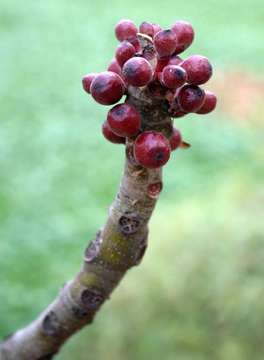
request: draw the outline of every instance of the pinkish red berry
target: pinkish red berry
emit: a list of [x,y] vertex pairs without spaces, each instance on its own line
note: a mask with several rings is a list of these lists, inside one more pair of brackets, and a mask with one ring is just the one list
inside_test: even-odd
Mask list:
[[174,55],[172,56],[171,56],[169,60],[167,65],[178,65],[183,61],[182,58],[181,59],[178,55]]
[[139,57],[134,57],[130,59],[124,64],[124,65],[122,70],[123,76],[126,82],[131,85],[139,87],[147,85],[152,79],[153,73],[152,68],[150,64],[145,58]]
[[193,41],[194,37],[194,32],[193,28],[191,24],[185,21],[177,21],[171,28],[175,33],[177,36],[177,46],[175,50],[175,53],[179,54],[180,53],[190,46]]
[[139,32],[143,34],[145,34],[151,37],[155,36],[154,35],[154,28],[152,24],[148,22],[142,22],[139,28]]
[[212,66],[206,57],[199,55],[193,55],[188,58],[181,63],[180,66],[181,66],[186,70],[187,74],[187,79],[188,83],[196,85],[200,85],[205,83],[211,78],[212,74]]
[[177,101],[181,110],[185,112],[196,112],[202,105],[204,101],[205,97],[205,93],[203,89],[196,85],[186,85],[179,89],[176,96],[176,101]]
[[122,77],[122,70],[116,59],[114,59],[116,58],[112,59],[107,69],[109,71],[113,72],[117,74],[121,77]]
[[157,168],[163,166],[169,160],[170,154],[170,145],[167,139],[162,133],[153,131],[146,131],[139,135],[136,140],[134,144],[134,155],[137,162],[144,167],[149,168]]
[[161,83],[165,86],[170,89],[176,88],[181,86],[186,82],[187,76],[186,72],[182,67],[175,65],[168,65],[166,66],[165,66],[161,74]]
[[120,76],[113,72],[107,71],[99,74],[94,78],[91,84],[90,90],[93,97],[98,103],[105,105],[111,105],[119,101],[125,92],[125,88],[124,83]]
[[90,90],[91,84],[93,80],[97,74],[95,73],[88,73],[90,74],[86,74],[82,79],[82,81],[83,89],[88,93],[90,93]]
[[177,37],[175,33],[171,30],[160,30],[154,37],[154,45],[156,49],[156,50],[160,57],[164,57],[169,56],[173,54],[176,48],[177,44]]
[[102,132],[105,138],[109,141],[116,144],[125,144],[126,139],[123,137],[118,136],[114,133],[113,132],[110,127],[106,120],[102,126]]
[[116,37],[119,41],[123,41],[136,36],[138,31],[136,26],[131,20],[125,19],[121,19],[117,24],[115,28],[115,33]]
[[117,61],[120,66],[121,68],[125,62],[132,57],[133,57],[136,52],[136,51],[134,47],[131,43],[127,41],[123,41],[123,42],[119,44],[116,50],[115,56]]
[[108,113],[107,120],[110,127],[113,132],[117,135],[123,137],[131,137],[137,134],[140,128],[141,122],[140,114],[135,107],[127,103],[119,104],[113,107]]
[[181,134],[178,129],[174,128],[173,127],[173,131],[171,136],[169,140],[170,144],[171,150],[172,151],[176,150],[181,144],[182,143],[182,139]]
[[215,109],[217,102],[217,98],[215,94],[211,92],[206,90],[205,93],[205,99],[203,104],[196,113],[199,114],[207,114],[211,112]]

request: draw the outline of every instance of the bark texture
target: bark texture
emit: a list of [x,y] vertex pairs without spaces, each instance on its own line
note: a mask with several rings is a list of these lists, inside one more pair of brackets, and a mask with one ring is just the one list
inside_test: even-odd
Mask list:
[[[139,264],[147,247],[148,229],[148,223],[155,206],[157,199],[162,187],[161,169],[146,169],[136,164],[133,157],[132,144],[133,140],[126,143],[126,159],[124,173],[116,199],[110,208],[109,215],[105,225],[97,234],[95,238],[88,246],[84,255],[84,261],[81,269],[74,279],[69,282],[63,287],[55,301],[29,325],[5,339],[0,346],[0,360],[37,360],[52,359],[66,340],[84,326],[90,324],[103,303],[107,300],[128,269]],[[163,131],[167,136],[171,129],[171,120],[167,112],[166,101],[158,99],[154,100],[148,89],[138,89],[130,87],[128,91],[127,101],[137,107],[141,114],[143,130],[152,129]]]

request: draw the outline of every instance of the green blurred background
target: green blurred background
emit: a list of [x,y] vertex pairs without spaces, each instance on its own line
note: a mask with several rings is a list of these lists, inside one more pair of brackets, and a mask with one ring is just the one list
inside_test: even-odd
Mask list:
[[122,283],[99,313],[93,326],[82,331],[65,346],[57,359],[158,360],[257,360],[263,359],[264,295],[264,227],[263,222],[264,182],[264,124],[263,119],[264,71],[264,11],[263,0],[145,1],[26,0],[0,0],[0,288],[0,337],[32,320],[56,295],[60,286],[74,275],[79,268],[85,246],[106,219],[107,211],[118,187],[123,164],[123,148],[103,141],[100,130],[107,108],[97,104],[82,91],[80,79],[87,72],[104,70],[111,58],[117,43],[113,35],[114,24],[121,18],[132,18],[137,24],[146,19],[168,28],[176,19],[185,19],[193,23],[197,38],[186,54],[200,53],[210,58],[215,67],[215,75],[208,85],[219,97],[218,111],[205,117],[193,115],[176,121],[186,140],[192,143],[192,149],[176,151],[164,172],[164,190],[151,222],[150,245],[142,266],[130,271]]

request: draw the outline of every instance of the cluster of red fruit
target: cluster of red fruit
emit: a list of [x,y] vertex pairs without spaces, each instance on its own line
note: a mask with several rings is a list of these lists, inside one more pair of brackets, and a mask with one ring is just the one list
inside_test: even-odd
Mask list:
[[[190,23],[183,21],[178,21],[168,30],[163,30],[159,25],[145,22],[140,25],[139,30],[131,20],[122,20],[115,26],[115,34],[120,43],[116,50],[115,57],[108,67],[107,71],[98,74],[92,73],[85,75],[82,80],[84,90],[92,95],[97,102],[104,105],[111,105],[117,103],[128,91],[129,87],[147,88],[152,95],[163,99],[168,103],[168,114],[173,118],[182,117],[189,113],[206,114],[215,109],[217,100],[213,93],[202,89],[199,85],[206,83],[212,75],[212,66],[206,57],[198,55],[191,56],[184,60],[178,55],[193,43],[194,32]],[[125,143],[127,138],[134,139],[134,157],[139,164],[147,168],[154,168],[162,166],[168,161],[171,151],[181,146],[182,142],[181,135],[177,129],[173,128],[171,136],[168,140],[163,133],[150,130],[142,132],[140,111],[130,104],[126,102],[115,106],[108,112],[107,119],[102,126],[102,131],[106,139],[114,143]],[[153,44],[152,49],[140,46],[142,38]]]

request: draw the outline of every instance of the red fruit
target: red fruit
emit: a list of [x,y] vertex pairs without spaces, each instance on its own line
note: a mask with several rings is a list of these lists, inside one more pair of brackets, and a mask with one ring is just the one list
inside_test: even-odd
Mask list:
[[162,30],[161,26],[158,24],[153,23],[152,25],[154,30],[154,35],[158,33],[158,32]]
[[122,72],[125,80],[128,84],[139,87],[147,85],[152,79],[153,74],[151,65],[150,64],[147,60],[141,57],[133,57],[126,62],[123,67]]
[[191,24],[185,21],[177,21],[171,28],[175,33],[177,36],[177,46],[175,50],[175,53],[179,54],[180,53],[190,46],[193,41],[194,37],[194,32],[193,28]]
[[116,50],[115,56],[117,61],[120,66],[121,68],[125,62],[132,57],[133,57],[136,52],[136,51],[134,47],[131,43],[127,41],[123,41],[123,42],[119,44]]
[[186,71],[181,67],[176,65],[167,65],[163,70],[161,76],[161,83],[168,88],[172,89],[175,88],[182,86],[186,81],[187,77]]
[[195,112],[201,107],[203,103],[205,98],[205,91],[198,86],[194,85],[185,85],[177,92],[176,99],[178,103],[181,110],[185,112]]
[[173,55],[169,60],[168,64],[166,65],[179,65],[183,60],[177,55]]
[[215,94],[209,91],[205,91],[205,99],[203,104],[196,113],[199,114],[207,114],[211,112],[215,109],[217,102],[217,98]]
[[105,138],[109,141],[116,144],[125,144],[126,139],[123,137],[118,136],[114,133],[113,132],[110,127],[106,120],[102,126],[102,132]]
[[137,162],[144,167],[149,168],[157,168],[163,166],[169,160],[170,154],[170,146],[169,142],[165,136],[161,133],[153,131],[146,131],[139,135],[136,140],[134,144],[134,155]]
[[136,135],[140,129],[141,121],[139,112],[137,111],[135,107],[127,103],[119,104],[113,107],[108,113],[107,120],[110,127],[113,132],[117,135],[123,137],[130,137]]
[[90,93],[90,90],[91,84],[93,80],[97,74],[95,73],[88,73],[90,74],[86,74],[82,79],[82,81],[83,89],[88,93]]
[[121,77],[122,75],[122,70],[116,59],[114,57],[110,63],[107,69],[109,71],[113,72],[117,74]]
[[124,83],[120,76],[113,72],[107,71],[99,74],[95,77],[91,84],[90,90],[93,97],[98,103],[105,105],[111,105],[119,101],[125,92],[125,88]]
[[151,37],[155,36],[154,35],[154,28],[152,24],[148,22],[142,22],[139,28],[139,32],[147,35]]
[[123,41],[136,36],[138,31],[137,32],[137,28],[134,23],[130,20],[126,19],[121,19],[117,24],[115,28],[115,33],[116,37],[119,41]]
[[173,54],[176,48],[177,44],[177,37],[175,33],[171,30],[160,30],[154,37],[154,45],[156,49],[156,50],[160,57],[164,57],[169,56]]
[[181,63],[180,66],[181,66],[186,70],[187,74],[187,78],[188,83],[196,85],[200,85],[205,83],[209,80],[212,75],[212,66],[206,57],[199,55],[193,55],[188,58]]
[[170,143],[171,151],[173,151],[175,150],[181,145],[182,141],[181,133],[175,128],[173,128],[173,131],[171,136],[169,140]]

